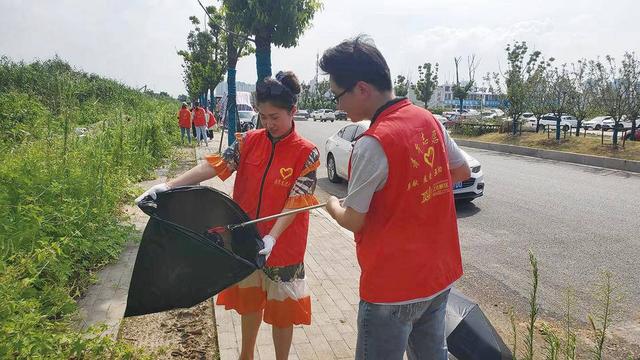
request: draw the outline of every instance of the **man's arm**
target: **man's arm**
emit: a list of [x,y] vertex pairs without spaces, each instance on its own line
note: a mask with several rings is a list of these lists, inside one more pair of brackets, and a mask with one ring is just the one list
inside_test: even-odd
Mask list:
[[449,135],[447,131],[439,121],[435,121],[440,127],[443,134],[448,159],[450,175],[453,183],[454,183],[466,180],[470,178],[471,174],[469,166],[463,153],[455,142]]
[[466,180],[470,178],[471,176],[471,172],[469,167],[465,160],[464,164],[455,168],[450,168],[450,172],[452,180],[453,184],[454,183]]
[[327,210],[330,215],[337,221],[339,225],[355,233],[359,232],[362,228],[365,222],[366,213],[361,213],[355,210],[350,207],[343,207],[335,196],[331,196],[327,203]]
[[388,165],[386,156],[380,144],[375,138],[368,136],[364,136],[356,142],[352,152],[351,161],[351,175],[348,186],[348,195],[343,204],[340,204],[337,198],[331,197],[327,203],[327,211],[340,225],[353,232],[359,232],[364,225],[366,216],[374,193],[382,189],[386,182],[388,175]]

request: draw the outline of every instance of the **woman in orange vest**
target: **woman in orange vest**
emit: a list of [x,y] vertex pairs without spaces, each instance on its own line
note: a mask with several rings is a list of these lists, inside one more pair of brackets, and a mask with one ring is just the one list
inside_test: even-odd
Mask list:
[[185,132],[188,139],[188,143],[191,144],[191,131],[190,133],[191,125],[191,113],[187,107],[186,102],[183,102],[178,114],[179,124],[181,135],[181,142],[184,143]]
[[[156,194],[174,187],[195,184],[215,176],[225,180],[236,171],[233,198],[251,218],[259,218],[319,203],[313,194],[316,186],[316,170],[319,166],[319,152],[315,145],[300,136],[295,130],[293,117],[297,110],[297,97],[300,91],[300,86],[296,76],[291,72],[279,72],[275,78],[268,78],[257,85],[256,91],[259,114],[264,128],[236,134],[236,142],[225,150],[223,154],[206,156],[206,161],[173,180],[153,187],[143,194],[139,199],[149,195],[155,198]],[[304,257],[307,239],[309,216],[308,211],[257,224],[258,230],[263,238],[265,248],[259,252],[267,256],[265,266],[237,284],[220,293],[217,300],[218,304],[237,311],[242,316],[242,340],[241,359],[252,359],[261,320],[271,325],[277,359],[286,359],[289,353],[293,332],[293,325],[310,324],[311,320],[310,296],[304,276]]]
[[211,139],[213,139],[213,131],[217,121],[216,120],[215,116],[211,110],[207,109],[208,119],[207,128],[208,128],[207,132],[207,136]]
[[195,107],[193,111],[193,122],[195,126],[196,130],[196,140],[199,146],[202,140],[204,140],[206,146],[208,146],[208,140],[206,136],[207,123],[206,120],[206,110],[200,106],[199,102],[197,100],[195,103]]

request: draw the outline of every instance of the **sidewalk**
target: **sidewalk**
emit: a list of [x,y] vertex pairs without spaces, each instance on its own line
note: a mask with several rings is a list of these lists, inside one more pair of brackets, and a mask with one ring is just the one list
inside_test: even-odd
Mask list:
[[[338,226],[323,209],[311,211],[307,252],[305,258],[305,271],[311,295],[312,325],[294,327],[293,342],[289,359],[352,359],[355,353],[358,301],[358,286],[359,272],[352,235]],[[108,327],[106,334],[115,337],[124,314],[129,284],[138,246],[132,242],[127,244],[118,262],[107,266],[97,274],[99,281],[89,288],[84,298],[78,301],[81,318],[80,325],[84,327],[98,323],[105,323]],[[240,318],[235,311],[225,311],[223,307],[216,306],[215,311],[220,359],[237,359],[241,339]],[[271,335],[271,326],[263,323],[258,335],[255,359],[275,359],[275,352]],[[126,208],[138,230],[143,231],[147,218],[136,206]],[[201,183],[231,194],[233,186],[233,177],[224,182],[216,178]],[[195,154],[199,163],[206,154],[217,151],[220,139],[218,134],[214,141],[210,141],[208,147],[198,147]],[[146,187],[164,181],[164,176],[140,185]]]

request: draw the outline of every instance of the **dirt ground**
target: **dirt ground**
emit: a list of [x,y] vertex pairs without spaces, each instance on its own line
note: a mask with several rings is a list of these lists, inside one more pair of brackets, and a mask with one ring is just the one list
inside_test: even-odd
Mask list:
[[154,359],[186,359],[209,360],[219,358],[217,340],[215,329],[215,318],[212,301],[208,300],[188,309],[181,309],[124,319],[118,335],[119,339],[129,343],[136,347],[141,348],[154,354]]
[[[524,338],[527,327],[529,312],[528,300],[478,269],[470,266],[465,266],[465,274],[456,284],[456,288],[479,303],[483,311],[509,348],[513,350],[513,333],[509,312],[514,310],[517,335],[517,355],[521,359],[524,348]],[[564,327],[564,321],[561,316],[541,310],[536,323],[534,350],[534,359],[544,359],[546,345],[543,336],[543,326],[547,326],[558,335],[562,342],[565,336]],[[619,337],[609,333],[605,342],[605,347],[603,359],[622,360],[640,360],[640,344],[632,344]],[[594,355],[589,351],[595,346],[593,333],[584,319],[575,319],[572,324],[573,330],[576,334],[577,340],[576,359],[594,359]],[[564,355],[561,349],[559,358],[564,360]]]

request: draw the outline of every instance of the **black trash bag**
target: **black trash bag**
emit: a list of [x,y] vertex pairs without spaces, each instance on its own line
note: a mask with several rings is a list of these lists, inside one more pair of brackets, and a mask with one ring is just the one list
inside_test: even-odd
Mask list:
[[208,231],[214,227],[241,223],[250,220],[244,211],[226,194],[210,187],[194,186],[177,188],[158,194],[157,199],[146,198],[138,205],[150,218],[144,231],[135,264],[129,289],[125,317],[154,313],[177,308],[191,307],[213,296],[228,287],[240,281],[264,265],[265,257],[258,254],[264,245],[254,224],[222,233]]
[[449,353],[459,360],[509,360],[513,358],[511,352],[507,347],[499,335],[484,314],[477,303],[463,295],[463,294],[452,288],[448,299],[446,317],[446,327],[447,345]]

